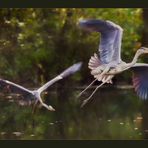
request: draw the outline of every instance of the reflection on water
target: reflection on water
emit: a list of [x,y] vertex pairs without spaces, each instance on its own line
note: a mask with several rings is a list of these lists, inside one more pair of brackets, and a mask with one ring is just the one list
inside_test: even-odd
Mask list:
[[32,107],[26,106],[27,107],[18,106],[16,102],[14,96],[13,98],[9,96],[0,98],[0,139],[93,139],[97,140],[104,139],[148,139],[148,103],[140,100],[138,98],[133,90],[134,89],[115,89],[101,88],[93,97],[92,101],[89,102],[85,107],[81,109],[80,105],[84,99],[90,95],[93,90],[87,91],[81,98],[77,99],[76,96],[82,90],[76,90],[76,89],[72,91],[63,89],[60,88],[57,92],[51,91],[45,94],[45,102],[54,106],[57,112],[50,112],[44,108],[38,107],[33,115],[32,111]]

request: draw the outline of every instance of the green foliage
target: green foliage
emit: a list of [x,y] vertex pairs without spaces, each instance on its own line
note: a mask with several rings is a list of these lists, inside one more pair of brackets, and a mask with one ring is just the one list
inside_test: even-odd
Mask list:
[[103,9],[97,8],[80,8],[82,9],[68,8],[38,9],[29,8],[27,9],[0,9],[0,16],[1,20],[0,27],[1,27],[0,40],[1,45],[0,48],[0,73],[1,77],[15,80],[19,81],[35,83],[41,83],[45,80],[52,78],[60,72],[72,64],[79,61],[83,61],[84,62],[81,74],[71,79],[80,80],[86,82],[90,77],[89,71],[87,67],[87,63],[90,57],[93,53],[97,51],[99,37],[98,33],[94,33],[90,34],[81,30],[77,25],[79,19],[85,18],[94,18],[107,19],[113,21],[118,24],[124,28],[124,33],[122,51],[122,56],[124,60],[128,60],[132,57],[136,50],[140,45],[142,27],[142,20],[141,15],[142,9],[135,9],[131,8],[127,9],[119,9],[107,8]]

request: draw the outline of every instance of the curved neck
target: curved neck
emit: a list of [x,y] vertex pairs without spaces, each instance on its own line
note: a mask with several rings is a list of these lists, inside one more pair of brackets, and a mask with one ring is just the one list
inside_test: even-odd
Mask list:
[[122,67],[120,68],[122,69],[118,70],[114,69],[108,73],[108,74],[112,75],[110,74],[114,75],[122,72],[123,71],[124,71],[128,69],[134,65],[135,65],[139,57],[142,53],[142,52],[137,51],[133,59],[130,63],[126,63],[122,65],[122,62],[120,66]]
[[142,53],[140,53],[137,51],[131,63],[129,64],[134,65],[135,65],[139,57]]
[[130,68],[131,67],[136,64],[139,57],[142,53],[138,51],[137,51],[133,59],[130,63],[127,63],[126,68],[123,70],[126,70]]

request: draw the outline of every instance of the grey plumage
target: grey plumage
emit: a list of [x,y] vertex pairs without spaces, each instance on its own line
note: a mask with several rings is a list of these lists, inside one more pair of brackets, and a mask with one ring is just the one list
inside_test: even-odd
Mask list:
[[107,64],[113,61],[118,63],[121,62],[121,42],[122,38],[123,30],[120,26],[110,21],[98,20],[93,20],[89,19],[91,20],[83,20],[79,22],[80,27],[82,27],[84,29],[89,30],[93,32],[99,32],[101,36],[100,37],[100,41],[98,51],[99,51],[100,59],[102,63],[103,64]]
[[137,94],[140,98],[146,100],[144,99],[148,99],[148,64],[142,63],[136,63],[135,65],[130,68],[133,72],[133,75],[132,80],[134,88]]
[[53,106],[48,106],[44,103],[43,102],[40,95],[42,95],[40,94],[50,86],[61,79],[62,79],[80,70],[81,66],[82,66],[82,62],[78,62],[80,63],[77,63],[73,65],[68,68],[63,72],[45,84],[38,89],[36,90],[30,90],[26,88],[14,83],[7,80],[0,79],[0,89],[7,89],[9,92],[21,94],[24,98],[24,100],[28,101],[33,100],[38,101],[46,108],[51,111],[55,111],[55,109],[51,107]]
[[[148,48],[142,47],[138,49],[132,62],[130,63],[126,63],[122,61],[121,56],[121,45],[123,33],[123,29],[118,25],[110,21],[100,20],[95,20],[92,19],[88,20],[80,20],[79,24],[81,28],[92,32],[99,32],[101,36],[100,35],[99,54],[94,54],[90,59],[88,65],[88,66],[91,70],[91,74],[98,80],[103,82],[99,87],[98,85],[97,89],[107,82],[112,84],[112,79],[115,75],[120,73],[130,68],[133,72],[133,85],[138,96],[142,99],[148,99],[148,64],[142,63],[136,63],[139,56],[142,54],[148,53]],[[85,100],[83,105],[91,98],[90,96],[89,98]],[[93,84],[92,82],[87,89]],[[112,67],[114,72],[112,74]],[[100,71],[103,69],[103,72]]]

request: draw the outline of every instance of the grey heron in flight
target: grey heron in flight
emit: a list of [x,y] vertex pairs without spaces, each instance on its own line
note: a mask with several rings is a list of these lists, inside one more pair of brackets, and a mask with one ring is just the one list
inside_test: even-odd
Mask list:
[[131,69],[133,73],[133,79],[132,77],[134,89],[137,93],[138,96],[143,99],[148,99],[148,64],[142,63],[136,63],[140,55],[148,53],[148,48],[142,47],[138,49],[131,63],[125,63],[121,58],[121,44],[122,40],[123,30],[120,26],[110,21],[100,20],[95,20],[93,19],[89,20],[80,20],[79,24],[81,28],[90,32],[98,32],[101,34],[99,48],[98,47],[99,55],[95,53],[90,59],[88,65],[89,69],[91,70],[91,74],[94,76],[95,80],[78,95],[81,96],[83,92],[87,90],[96,80],[101,81],[103,83],[99,85],[90,96],[90,97],[83,101],[82,105],[80,106],[82,107],[89,101],[92,96],[97,90],[99,88],[106,83],[112,83],[112,79],[115,75],[120,73],[126,70]]
[[81,69],[82,62],[78,62],[80,63],[77,63],[71,66],[65,70],[60,74],[39,88],[35,90],[30,90],[19,85],[14,83],[7,80],[0,79],[0,89],[4,89],[5,88],[9,90],[11,92],[18,93],[22,95],[26,102],[27,101],[35,101],[35,104],[37,104],[37,102],[41,102],[39,103],[47,109],[51,111],[55,111],[55,110],[50,104],[49,106],[43,102],[41,97],[41,93],[45,90],[50,86],[56,82],[76,72]]

